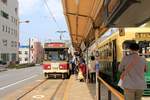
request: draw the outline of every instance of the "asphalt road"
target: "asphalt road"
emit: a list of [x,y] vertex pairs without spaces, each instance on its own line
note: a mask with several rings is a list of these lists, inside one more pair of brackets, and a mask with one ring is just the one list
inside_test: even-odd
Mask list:
[[0,72],[0,97],[5,97],[5,95],[7,95],[11,93],[16,91],[22,87],[23,87],[41,78],[41,79],[43,78],[42,75],[43,77],[42,71],[42,67],[40,66],[37,66],[33,67],[18,69],[13,69],[6,71]]

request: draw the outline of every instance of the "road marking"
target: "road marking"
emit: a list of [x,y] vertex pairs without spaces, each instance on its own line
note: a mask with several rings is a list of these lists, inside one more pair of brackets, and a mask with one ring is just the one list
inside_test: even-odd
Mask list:
[[35,95],[33,96],[32,97],[32,98],[37,99],[41,99],[45,97],[44,95]]
[[44,80],[35,80],[38,82],[42,82]]
[[7,88],[20,83],[33,78],[37,76],[38,75],[33,75],[33,76],[26,78],[22,80],[16,82],[8,85],[0,88],[0,90],[3,90]]

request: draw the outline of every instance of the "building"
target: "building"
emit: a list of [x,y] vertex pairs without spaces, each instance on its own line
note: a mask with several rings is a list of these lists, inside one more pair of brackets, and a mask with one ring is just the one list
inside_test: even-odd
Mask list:
[[40,42],[36,39],[29,39],[28,43],[29,41],[29,44],[27,45],[21,45],[19,48],[19,60],[20,64],[26,63],[30,63],[39,64],[42,62],[43,58],[43,47]]
[[41,63],[43,59],[43,46],[41,45],[41,41],[40,43],[37,39],[30,39],[30,53],[31,51],[30,56],[30,62],[35,63]]
[[19,47],[19,64],[22,64],[29,63],[29,46],[25,45],[23,45]]
[[0,0],[0,60],[7,62],[13,61],[17,61],[18,59],[18,49],[19,33],[18,16],[18,0]]

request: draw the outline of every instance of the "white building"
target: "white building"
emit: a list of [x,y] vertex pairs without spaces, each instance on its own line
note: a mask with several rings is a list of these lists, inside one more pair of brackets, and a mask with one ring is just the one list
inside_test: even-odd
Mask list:
[[[19,60],[20,64],[27,63],[37,63],[37,64],[42,62],[43,56],[43,46],[42,48],[41,41],[40,43],[37,39],[33,38],[34,39],[29,39],[28,43],[29,41],[29,44],[27,45],[21,45],[19,48]],[[30,45],[30,49],[29,47]],[[29,52],[30,50],[30,54]]]
[[19,62],[20,64],[24,64],[29,63],[29,46],[27,46],[23,45],[25,46],[20,46],[19,49]]
[[19,33],[18,16],[18,0],[0,0],[0,60],[2,60],[6,62],[15,61],[17,61],[18,55],[18,49]]

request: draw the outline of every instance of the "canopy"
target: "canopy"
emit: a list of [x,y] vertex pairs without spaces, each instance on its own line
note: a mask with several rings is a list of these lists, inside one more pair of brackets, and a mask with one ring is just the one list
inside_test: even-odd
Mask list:
[[[66,17],[67,23],[70,33],[70,34],[72,41],[74,47],[80,47],[81,43],[85,41],[85,40],[90,38],[94,39],[95,37],[94,28],[98,28],[96,27],[100,25],[99,24],[100,20],[98,20],[97,16],[99,13],[103,4],[103,0],[62,0],[63,4],[64,13]],[[88,35],[91,34],[93,35]],[[96,21],[97,20],[99,21]]]

